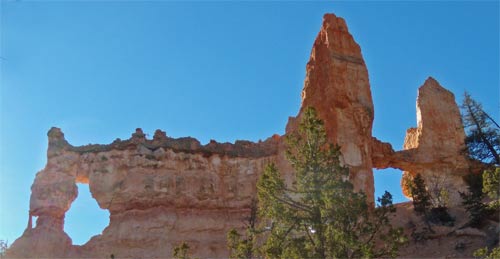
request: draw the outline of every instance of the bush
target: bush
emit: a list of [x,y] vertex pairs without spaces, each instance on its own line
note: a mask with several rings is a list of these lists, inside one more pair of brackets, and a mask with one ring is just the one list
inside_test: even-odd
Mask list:
[[173,254],[173,258],[178,259],[190,259],[189,254],[188,256],[190,247],[189,246],[186,242],[182,242],[182,243],[174,248]]
[[447,208],[445,207],[437,207],[431,209],[428,218],[430,222],[435,224],[447,226],[453,226],[455,221],[455,218],[450,215]]
[[491,169],[492,170],[485,170],[483,173],[483,185],[482,192],[489,197],[492,201],[489,206],[492,209],[498,209],[500,206],[500,187],[499,189],[500,183],[500,168],[495,168],[495,170]]
[[488,251],[488,248],[486,247],[478,249],[474,252],[473,256],[477,258],[488,259],[496,259],[500,258],[500,247],[493,248],[491,251]]

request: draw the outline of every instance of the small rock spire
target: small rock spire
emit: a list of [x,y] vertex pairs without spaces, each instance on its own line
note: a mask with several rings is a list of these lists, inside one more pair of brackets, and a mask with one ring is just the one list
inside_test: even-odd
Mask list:
[[61,129],[56,127],[52,127],[48,132],[47,134],[48,138],[48,149],[47,154],[49,158],[58,154],[59,154],[60,151],[69,146],[69,144],[65,139],[64,134],[61,130]]
[[144,143],[146,140],[146,136],[141,128],[136,128],[135,133],[132,134],[132,138],[131,139],[133,143]]

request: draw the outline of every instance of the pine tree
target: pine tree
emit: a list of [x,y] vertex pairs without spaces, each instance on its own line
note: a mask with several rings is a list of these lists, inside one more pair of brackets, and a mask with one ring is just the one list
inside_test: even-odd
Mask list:
[[468,191],[464,193],[465,192],[459,192],[462,199],[462,204],[465,208],[469,215],[469,220],[468,224],[472,227],[477,227],[481,226],[482,222],[491,214],[491,211],[486,204],[482,203],[485,196],[482,190],[483,188],[483,174],[472,174],[472,173],[463,178],[466,182]]
[[477,102],[465,91],[463,103],[461,106],[462,112],[462,119],[466,133],[466,137],[465,141],[467,146],[469,155],[474,159],[482,161],[482,162],[500,165],[500,127],[491,116],[488,115],[483,109],[481,104]]
[[413,179],[413,180],[410,184],[410,191],[412,198],[415,212],[427,216],[431,207],[431,197],[426,188],[425,182],[421,175],[422,174],[417,174]]
[[239,234],[236,229],[232,229],[228,232],[227,237],[227,245],[229,249],[230,254],[230,258],[241,258],[250,259],[255,257],[256,253],[256,246],[255,244],[256,240],[256,236],[260,230],[257,230],[257,202],[254,198],[251,203],[250,212],[249,216],[246,219],[246,224],[245,222],[246,233],[243,235]]
[[500,168],[496,168],[493,170],[494,169],[489,170],[485,170],[483,173],[483,190],[482,188],[483,193],[487,195],[487,196],[495,201],[498,201],[500,197]]
[[[365,194],[354,192],[352,184],[348,181],[349,169],[341,165],[340,159],[341,155],[339,147],[328,143],[322,120],[317,118],[316,111],[312,108],[306,108],[297,133],[288,137],[287,157],[295,172],[295,181],[290,187],[285,183],[275,165],[269,164],[257,184],[259,207],[259,213],[267,229],[261,250],[266,258],[329,258],[396,257],[399,246],[406,242],[401,229],[393,229],[389,223],[388,215],[395,211],[392,202],[392,197],[388,192],[379,200],[380,206],[372,210],[367,204]],[[375,244],[375,240],[383,240],[383,246],[378,248]]]
[[490,201],[487,204],[488,208],[492,213],[496,213],[498,218],[500,211],[499,212],[500,206],[500,168],[496,167],[498,168],[486,170],[483,173],[483,186],[482,191],[484,195],[489,197]]

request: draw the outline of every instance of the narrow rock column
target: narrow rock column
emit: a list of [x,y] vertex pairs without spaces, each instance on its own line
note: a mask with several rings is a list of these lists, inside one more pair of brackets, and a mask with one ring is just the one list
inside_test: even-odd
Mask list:
[[[417,105],[417,127],[408,129],[405,139],[404,145],[404,149],[412,154],[412,162],[405,165],[403,179],[420,173],[423,177],[427,185],[431,192],[438,192],[437,188],[447,190],[450,204],[460,204],[461,200],[457,191],[464,191],[465,187],[462,177],[469,172],[469,162],[464,153],[465,145],[465,135],[458,106],[452,93],[444,88],[433,78],[429,77],[418,90]],[[406,196],[410,195],[403,181],[402,188]]]
[[[311,106],[316,109],[320,118],[324,121],[328,139],[333,143],[340,144],[344,162],[350,169],[350,178],[356,189],[365,192],[370,203],[374,203],[374,185],[371,155],[372,127],[374,113],[367,68],[363,59],[359,45],[355,42],[348,30],[344,20],[332,14],[326,14],[323,19],[323,25],[314,43],[310,59],[306,68],[307,73],[302,94],[302,105],[297,119],[305,108]],[[297,128],[298,120],[292,118],[287,126],[287,134]]]

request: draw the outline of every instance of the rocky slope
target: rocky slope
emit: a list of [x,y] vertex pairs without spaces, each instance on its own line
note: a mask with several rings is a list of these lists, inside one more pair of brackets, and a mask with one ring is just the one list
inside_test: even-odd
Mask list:
[[[228,257],[225,235],[231,227],[241,228],[249,212],[251,201],[256,195],[255,184],[265,165],[274,161],[290,182],[293,173],[284,156],[284,136],[274,136],[263,142],[238,141],[234,144],[212,142],[203,146],[193,138],[171,139],[158,130],[150,141],[139,128],[128,140],[118,140],[108,145],[94,145],[75,147],[68,143],[60,129],[54,127],[48,132],[49,142],[46,167],[38,173],[32,186],[28,226],[23,235],[13,243],[8,253],[9,257],[108,257],[112,254],[117,257],[132,257],[163,258],[171,256],[173,247],[183,241],[189,242],[195,257]],[[328,13],[313,46],[302,93],[302,105],[297,116],[290,118],[286,130],[287,134],[294,131],[305,107],[314,106],[325,123],[328,140],[341,146],[344,164],[350,166],[350,178],[356,189],[365,191],[370,203],[374,202],[374,186],[372,168],[399,168],[410,174],[422,173],[427,178],[438,175],[452,194],[464,187],[460,177],[468,169],[469,163],[461,154],[464,135],[453,94],[443,88],[430,77],[419,90],[417,105],[417,128],[408,130],[404,151],[394,151],[390,144],[381,142],[371,135],[374,112],[367,69],[360,48],[349,32],[344,20]],[[101,235],[96,236],[83,246],[75,246],[63,229],[65,215],[78,193],[76,183],[88,183],[93,196],[101,207],[110,211],[110,224]],[[36,227],[32,228],[31,219],[38,216]],[[453,203],[458,203],[456,197],[452,197]]]

